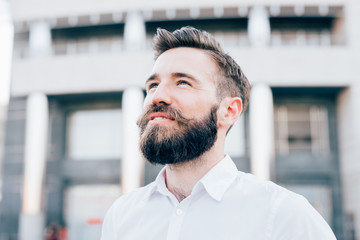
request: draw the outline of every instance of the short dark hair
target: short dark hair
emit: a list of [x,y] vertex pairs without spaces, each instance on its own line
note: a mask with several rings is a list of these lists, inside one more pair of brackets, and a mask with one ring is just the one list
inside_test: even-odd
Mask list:
[[202,31],[192,27],[188,26],[174,31],[175,32],[170,32],[164,29],[158,28],[155,36],[153,40],[153,45],[155,52],[155,59],[157,59],[161,54],[170,49],[182,47],[187,47],[201,49],[208,53],[213,58],[217,64],[221,73],[218,81],[217,95],[220,100],[228,96],[241,98],[243,106],[242,112],[244,112],[248,105],[251,86],[249,82],[239,66],[232,57],[225,53],[218,42],[206,31]]

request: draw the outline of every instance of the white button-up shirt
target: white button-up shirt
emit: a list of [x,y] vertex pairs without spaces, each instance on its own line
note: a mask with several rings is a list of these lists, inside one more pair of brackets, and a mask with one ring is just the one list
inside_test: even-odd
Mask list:
[[271,182],[262,181],[250,174],[239,172],[230,157],[227,156],[208,172],[194,187],[191,195],[180,202],[168,190],[165,184],[165,168],[161,171],[154,182],[119,198],[108,211],[104,220],[101,240],[213,240],[231,240],[235,239],[254,240],[288,240],[292,239],[307,240],[329,240],[336,239],[328,224],[308,202],[304,197],[289,191]]

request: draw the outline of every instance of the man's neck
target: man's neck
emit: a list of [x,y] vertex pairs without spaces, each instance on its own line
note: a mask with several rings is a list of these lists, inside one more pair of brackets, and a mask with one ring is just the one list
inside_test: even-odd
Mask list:
[[180,202],[190,195],[196,183],[212,168],[219,162],[223,159],[224,155],[223,153],[217,155],[214,151],[210,150],[199,158],[190,161],[185,163],[177,164],[171,164],[166,165],[165,177],[166,181],[166,185],[168,189],[177,199]]

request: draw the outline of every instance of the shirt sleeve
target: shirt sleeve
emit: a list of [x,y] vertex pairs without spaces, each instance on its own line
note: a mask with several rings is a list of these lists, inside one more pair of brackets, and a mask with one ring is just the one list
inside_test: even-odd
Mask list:
[[311,205],[304,197],[296,194],[289,194],[289,196],[280,203],[277,208],[273,218],[271,235],[269,239],[274,240],[336,240],[336,237],[327,223],[322,217]]
[[115,206],[116,208],[115,202],[108,210],[104,218],[102,226],[101,240],[116,240],[117,238],[117,234],[115,230],[115,218],[114,220]]

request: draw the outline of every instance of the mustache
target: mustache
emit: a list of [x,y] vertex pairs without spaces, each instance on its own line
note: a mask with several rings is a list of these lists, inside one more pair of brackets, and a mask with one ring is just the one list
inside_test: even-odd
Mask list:
[[163,112],[167,114],[173,119],[178,122],[179,125],[184,125],[188,124],[191,119],[185,118],[180,111],[173,108],[168,105],[150,105],[146,110],[140,117],[137,122],[137,124],[141,129],[145,128],[149,121],[149,116],[151,113],[158,112]]

